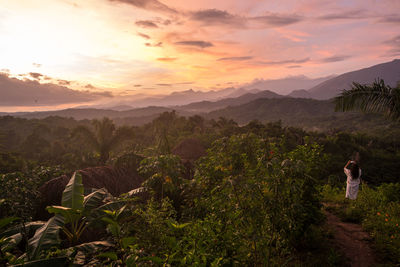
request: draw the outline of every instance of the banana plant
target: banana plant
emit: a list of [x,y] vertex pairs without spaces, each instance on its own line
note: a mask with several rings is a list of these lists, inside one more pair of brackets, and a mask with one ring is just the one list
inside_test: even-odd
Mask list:
[[36,231],[35,235],[28,241],[28,259],[38,259],[42,250],[54,246],[58,246],[60,242],[59,235],[59,231],[62,230],[71,245],[76,245],[88,224],[88,216],[91,210],[104,204],[104,200],[111,195],[104,189],[98,189],[85,197],[83,193],[84,189],[82,182],[82,175],[76,171],[72,176],[62,195],[62,206],[51,206],[47,208],[48,212],[56,214],[51,219]]
[[62,197],[62,206],[51,206],[46,209],[51,213],[62,215],[65,220],[65,223],[62,228],[63,231],[70,243],[70,245],[75,245],[78,243],[81,236],[88,225],[88,218],[92,210],[102,205],[105,198],[107,198],[109,195],[105,189],[99,189],[84,197],[84,188],[82,182],[82,178],[81,174],[75,172],[71,178],[64,191]]
[[[75,172],[63,192],[62,197],[61,206],[51,206],[46,209],[55,215],[46,222],[31,222],[23,225],[27,236],[32,236],[27,242],[27,252],[13,262],[23,262],[24,266],[34,265],[52,259],[40,259],[44,251],[53,247],[59,247],[61,240],[58,232],[63,231],[69,242],[72,250],[84,257],[82,253],[96,249],[103,250],[114,245],[107,241],[97,241],[76,246],[86,228],[93,222],[99,222],[104,216],[104,210],[117,210],[133,199],[126,199],[115,201],[109,201],[113,198],[104,188],[98,189],[86,196],[83,195],[84,190],[81,174]],[[21,227],[15,226],[1,233],[0,234],[4,251],[14,248],[23,240],[23,236],[21,232]],[[0,229],[18,218],[0,220]]]

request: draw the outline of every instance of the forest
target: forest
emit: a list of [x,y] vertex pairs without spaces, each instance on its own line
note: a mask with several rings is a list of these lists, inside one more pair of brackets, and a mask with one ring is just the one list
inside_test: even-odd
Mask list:
[[[7,116],[0,117],[0,184],[0,265],[31,266],[68,266],[91,265],[118,266],[307,266],[345,266],[346,258],[332,243],[332,232],[325,224],[324,209],[333,212],[344,220],[359,223],[371,234],[380,262],[394,266],[400,263],[400,184],[398,180],[400,157],[399,150],[400,140],[396,134],[389,131],[383,136],[337,130],[315,132],[283,125],[281,121],[262,123],[255,120],[240,126],[233,120],[222,118],[209,120],[199,116],[183,117],[172,111],[163,113],[151,122],[141,126],[116,125],[111,119],[79,120],[54,116],[41,119],[26,119]],[[344,198],[346,177],[342,166],[358,152],[360,156],[363,181],[359,198],[351,203]]]

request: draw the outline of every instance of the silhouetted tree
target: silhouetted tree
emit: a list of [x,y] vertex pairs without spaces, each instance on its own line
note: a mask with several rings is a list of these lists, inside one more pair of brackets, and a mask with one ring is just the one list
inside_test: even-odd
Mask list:
[[92,124],[93,124],[95,131],[92,130],[84,126],[79,126],[75,128],[72,134],[75,137],[80,137],[85,138],[89,145],[95,149],[99,154],[99,164],[105,164],[110,156],[110,152],[123,142],[132,137],[133,136],[133,132],[132,128],[126,126],[117,128],[111,119],[105,117],[101,120],[93,120]]

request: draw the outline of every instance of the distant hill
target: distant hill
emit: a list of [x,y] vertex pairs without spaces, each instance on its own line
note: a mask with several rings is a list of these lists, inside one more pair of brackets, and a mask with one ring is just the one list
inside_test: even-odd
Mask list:
[[296,98],[312,98],[311,95],[311,93],[309,91],[302,89],[298,90],[295,90],[291,92],[288,96]]
[[220,90],[200,91],[196,91],[192,89],[187,90],[183,91],[173,92],[167,95],[149,95],[147,96],[142,94],[138,95],[134,95],[120,96],[114,97],[110,102],[101,104],[95,108],[116,109],[113,107],[117,107],[119,111],[120,109],[118,107],[130,106],[134,108],[141,108],[151,106],[160,106],[167,107],[181,105],[185,105],[193,102],[204,101],[213,101],[231,96],[239,96],[249,92],[240,88],[229,87]]
[[155,114],[157,115],[163,112],[167,111],[171,111],[173,109],[162,107],[149,107],[143,108],[133,109],[125,111],[120,111],[101,109],[69,109],[53,111],[38,112],[22,113],[16,113],[14,114],[10,113],[10,115],[18,117],[27,118],[38,118],[36,119],[45,118],[51,116],[67,117],[71,117],[77,120],[88,119],[99,119],[104,117],[108,117],[113,119],[117,118],[136,117],[143,117],[150,116]]
[[267,90],[275,92],[279,92],[279,94],[285,95],[289,93],[294,90],[309,89],[321,83],[334,77],[335,76],[331,76],[316,78],[315,79],[309,78],[303,75],[297,76],[290,76],[285,78],[277,79],[266,79],[268,80],[260,79],[256,79],[250,83],[243,85],[242,88],[246,90],[258,89],[259,90]]
[[227,98],[217,101],[205,101],[197,102],[182,106],[176,107],[177,110],[181,110],[198,113],[209,112],[215,110],[224,108],[230,106],[236,106],[241,105],[260,98],[268,98],[272,99],[277,98],[283,98],[284,96],[275,93],[271,91],[265,90],[267,91],[263,91],[256,93],[248,93],[235,98]]
[[271,99],[261,98],[242,105],[236,106],[232,106],[222,109],[210,112],[207,117],[216,119],[222,117],[230,118],[241,124],[245,124],[252,120],[271,121],[282,120],[289,123],[295,122],[300,118],[307,118],[331,116],[335,114],[333,104],[329,101],[321,101],[312,99],[294,98],[289,98]]
[[395,125],[394,127],[400,128],[400,125],[391,122],[383,118],[379,115],[373,114],[364,114],[353,112],[348,112],[344,113],[338,112],[334,112],[334,104],[329,100],[320,100],[300,98],[278,98],[274,99],[258,99],[242,105],[236,106],[231,106],[223,109],[212,111],[204,116],[209,119],[217,119],[220,117],[224,117],[228,119],[232,119],[242,125],[246,124],[253,120],[258,120],[262,122],[271,122],[281,120],[284,125],[295,126],[316,131],[327,131],[333,129],[351,131],[376,132],[388,129],[389,125]]
[[352,82],[357,82],[363,84],[369,84],[373,83],[375,79],[379,78],[384,80],[386,84],[392,86],[396,86],[397,82],[400,81],[400,59],[396,59],[392,61],[372,66],[373,67],[366,68],[351,72],[345,73],[334,78],[330,79],[315,86],[308,90],[312,98],[317,99],[323,100],[332,98],[338,95],[342,90],[351,88]]

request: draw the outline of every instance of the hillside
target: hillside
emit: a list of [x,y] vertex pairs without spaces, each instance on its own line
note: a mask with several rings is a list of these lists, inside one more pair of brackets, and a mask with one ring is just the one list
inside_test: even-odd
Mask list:
[[230,106],[235,106],[247,103],[254,100],[261,98],[267,98],[272,99],[285,97],[275,93],[271,91],[265,90],[267,91],[263,91],[256,93],[249,93],[233,98],[227,98],[217,101],[204,101],[192,103],[187,105],[181,106],[176,107],[177,110],[184,110],[190,112],[198,112],[196,113],[209,112],[215,110],[224,108]]
[[345,73],[334,78],[330,79],[315,86],[308,90],[312,98],[317,99],[323,100],[332,98],[338,95],[342,90],[346,89],[350,89],[353,82],[357,82],[363,84],[368,84],[373,83],[375,79],[379,78],[384,80],[386,84],[391,86],[395,86],[400,79],[400,59],[396,59],[392,61],[372,66],[372,67],[362,69],[355,71]]
[[231,106],[223,109],[212,111],[205,116],[210,119],[217,119],[221,117],[232,119],[242,125],[246,124],[253,120],[258,120],[262,122],[271,122],[281,120],[284,125],[295,126],[310,130],[323,131],[328,131],[333,129],[353,132],[356,131],[375,133],[383,129],[388,130],[393,128],[400,129],[399,125],[383,119],[380,115],[373,114],[345,113],[334,112],[334,107],[332,102],[328,100],[321,100],[298,98],[282,98],[278,99],[258,99],[242,105],[236,106]]
[[296,98],[312,98],[310,92],[306,90],[302,89],[300,90],[295,90],[291,92],[288,96]]
[[37,118],[35,119],[45,118],[51,116],[67,117],[67,118],[71,117],[77,120],[88,119],[97,119],[105,117],[108,117],[113,119],[117,118],[138,117],[145,117],[159,114],[166,111],[170,111],[173,110],[168,108],[162,107],[148,107],[144,108],[133,109],[125,111],[120,111],[105,109],[96,109],[92,108],[80,109],[68,109],[53,111],[38,112],[22,113],[10,113],[9,115],[15,116],[23,118]]

